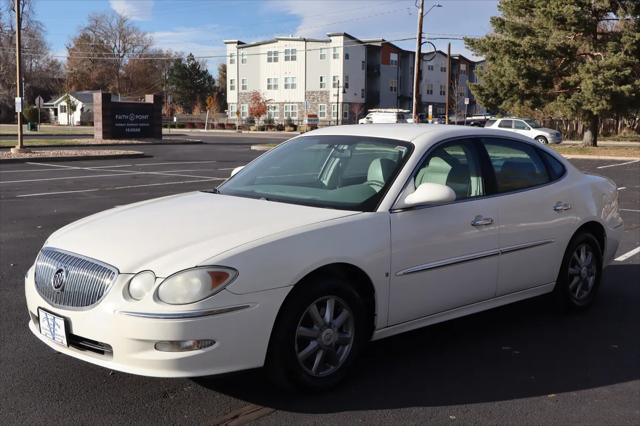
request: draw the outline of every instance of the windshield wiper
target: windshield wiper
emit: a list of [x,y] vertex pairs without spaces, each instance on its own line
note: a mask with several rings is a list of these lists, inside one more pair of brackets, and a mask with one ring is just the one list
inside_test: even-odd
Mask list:
[[210,190],[202,190],[201,192],[209,193],[214,194],[220,194],[220,191],[216,188],[214,188]]

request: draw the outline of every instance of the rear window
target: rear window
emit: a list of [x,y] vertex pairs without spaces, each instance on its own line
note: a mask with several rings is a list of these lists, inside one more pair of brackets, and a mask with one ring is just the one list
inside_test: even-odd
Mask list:
[[498,193],[510,192],[524,189],[544,184],[551,181],[545,164],[535,148],[527,144],[512,140],[496,139],[484,139],[483,141],[496,177],[496,189]]
[[550,154],[542,150],[538,150],[538,151],[547,165],[548,170],[551,176],[551,180],[556,180],[563,176],[565,172],[565,168],[564,165]]
[[513,126],[513,120],[501,120],[498,126],[500,128],[512,128]]
[[485,122],[484,127],[490,127],[498,120],[494,120],[490,119]]

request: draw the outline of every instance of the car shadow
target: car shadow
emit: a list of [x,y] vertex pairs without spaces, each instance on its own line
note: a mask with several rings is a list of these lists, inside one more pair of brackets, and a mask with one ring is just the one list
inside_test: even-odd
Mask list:
[[366,349],[349,379],[339,387],[323,394],[293,394],[280,391],[267,382],[262,371],[257,370],[221,377],[206,377],[193,380],[199,385],[248,402],[281,410],[305,413],[326,413],[360,410],[375,410],[422,406],[437,406],[501,401],[575,391],[640,379],[638,364],[640,353],[640,282],[640,265],[613,265],[607,269],[596,305],[586,312],[562,314],[554,310],[548,296],[544,296],[418,330],[372,343]]

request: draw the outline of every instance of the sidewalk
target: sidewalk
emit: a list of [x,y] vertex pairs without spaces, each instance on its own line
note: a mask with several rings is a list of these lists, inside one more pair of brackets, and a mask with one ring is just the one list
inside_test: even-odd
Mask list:
[[[623,147],[621,146],[630,147],[640,147],[640,139],[637,141],[614,141],[610,140],[600,141],[597,142],[598,146],[616,146]],[[582,145],[582,141],[576,140],[566,140],[559,145]]]

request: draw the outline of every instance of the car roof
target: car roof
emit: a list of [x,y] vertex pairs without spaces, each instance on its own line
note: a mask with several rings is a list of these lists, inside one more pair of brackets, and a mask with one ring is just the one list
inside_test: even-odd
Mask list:
[[513,132],[503,130],[468,126],[454,125],[399,123],[397,124],[365,124],[324,127],[304,134],[304,136],[309,135],[361,136],[383,138],[399,140],[413,143],[417,147],[422,148],[445,139],[456,137],[473,136],[506,136],[510,138],[531,142],[531,139]]

